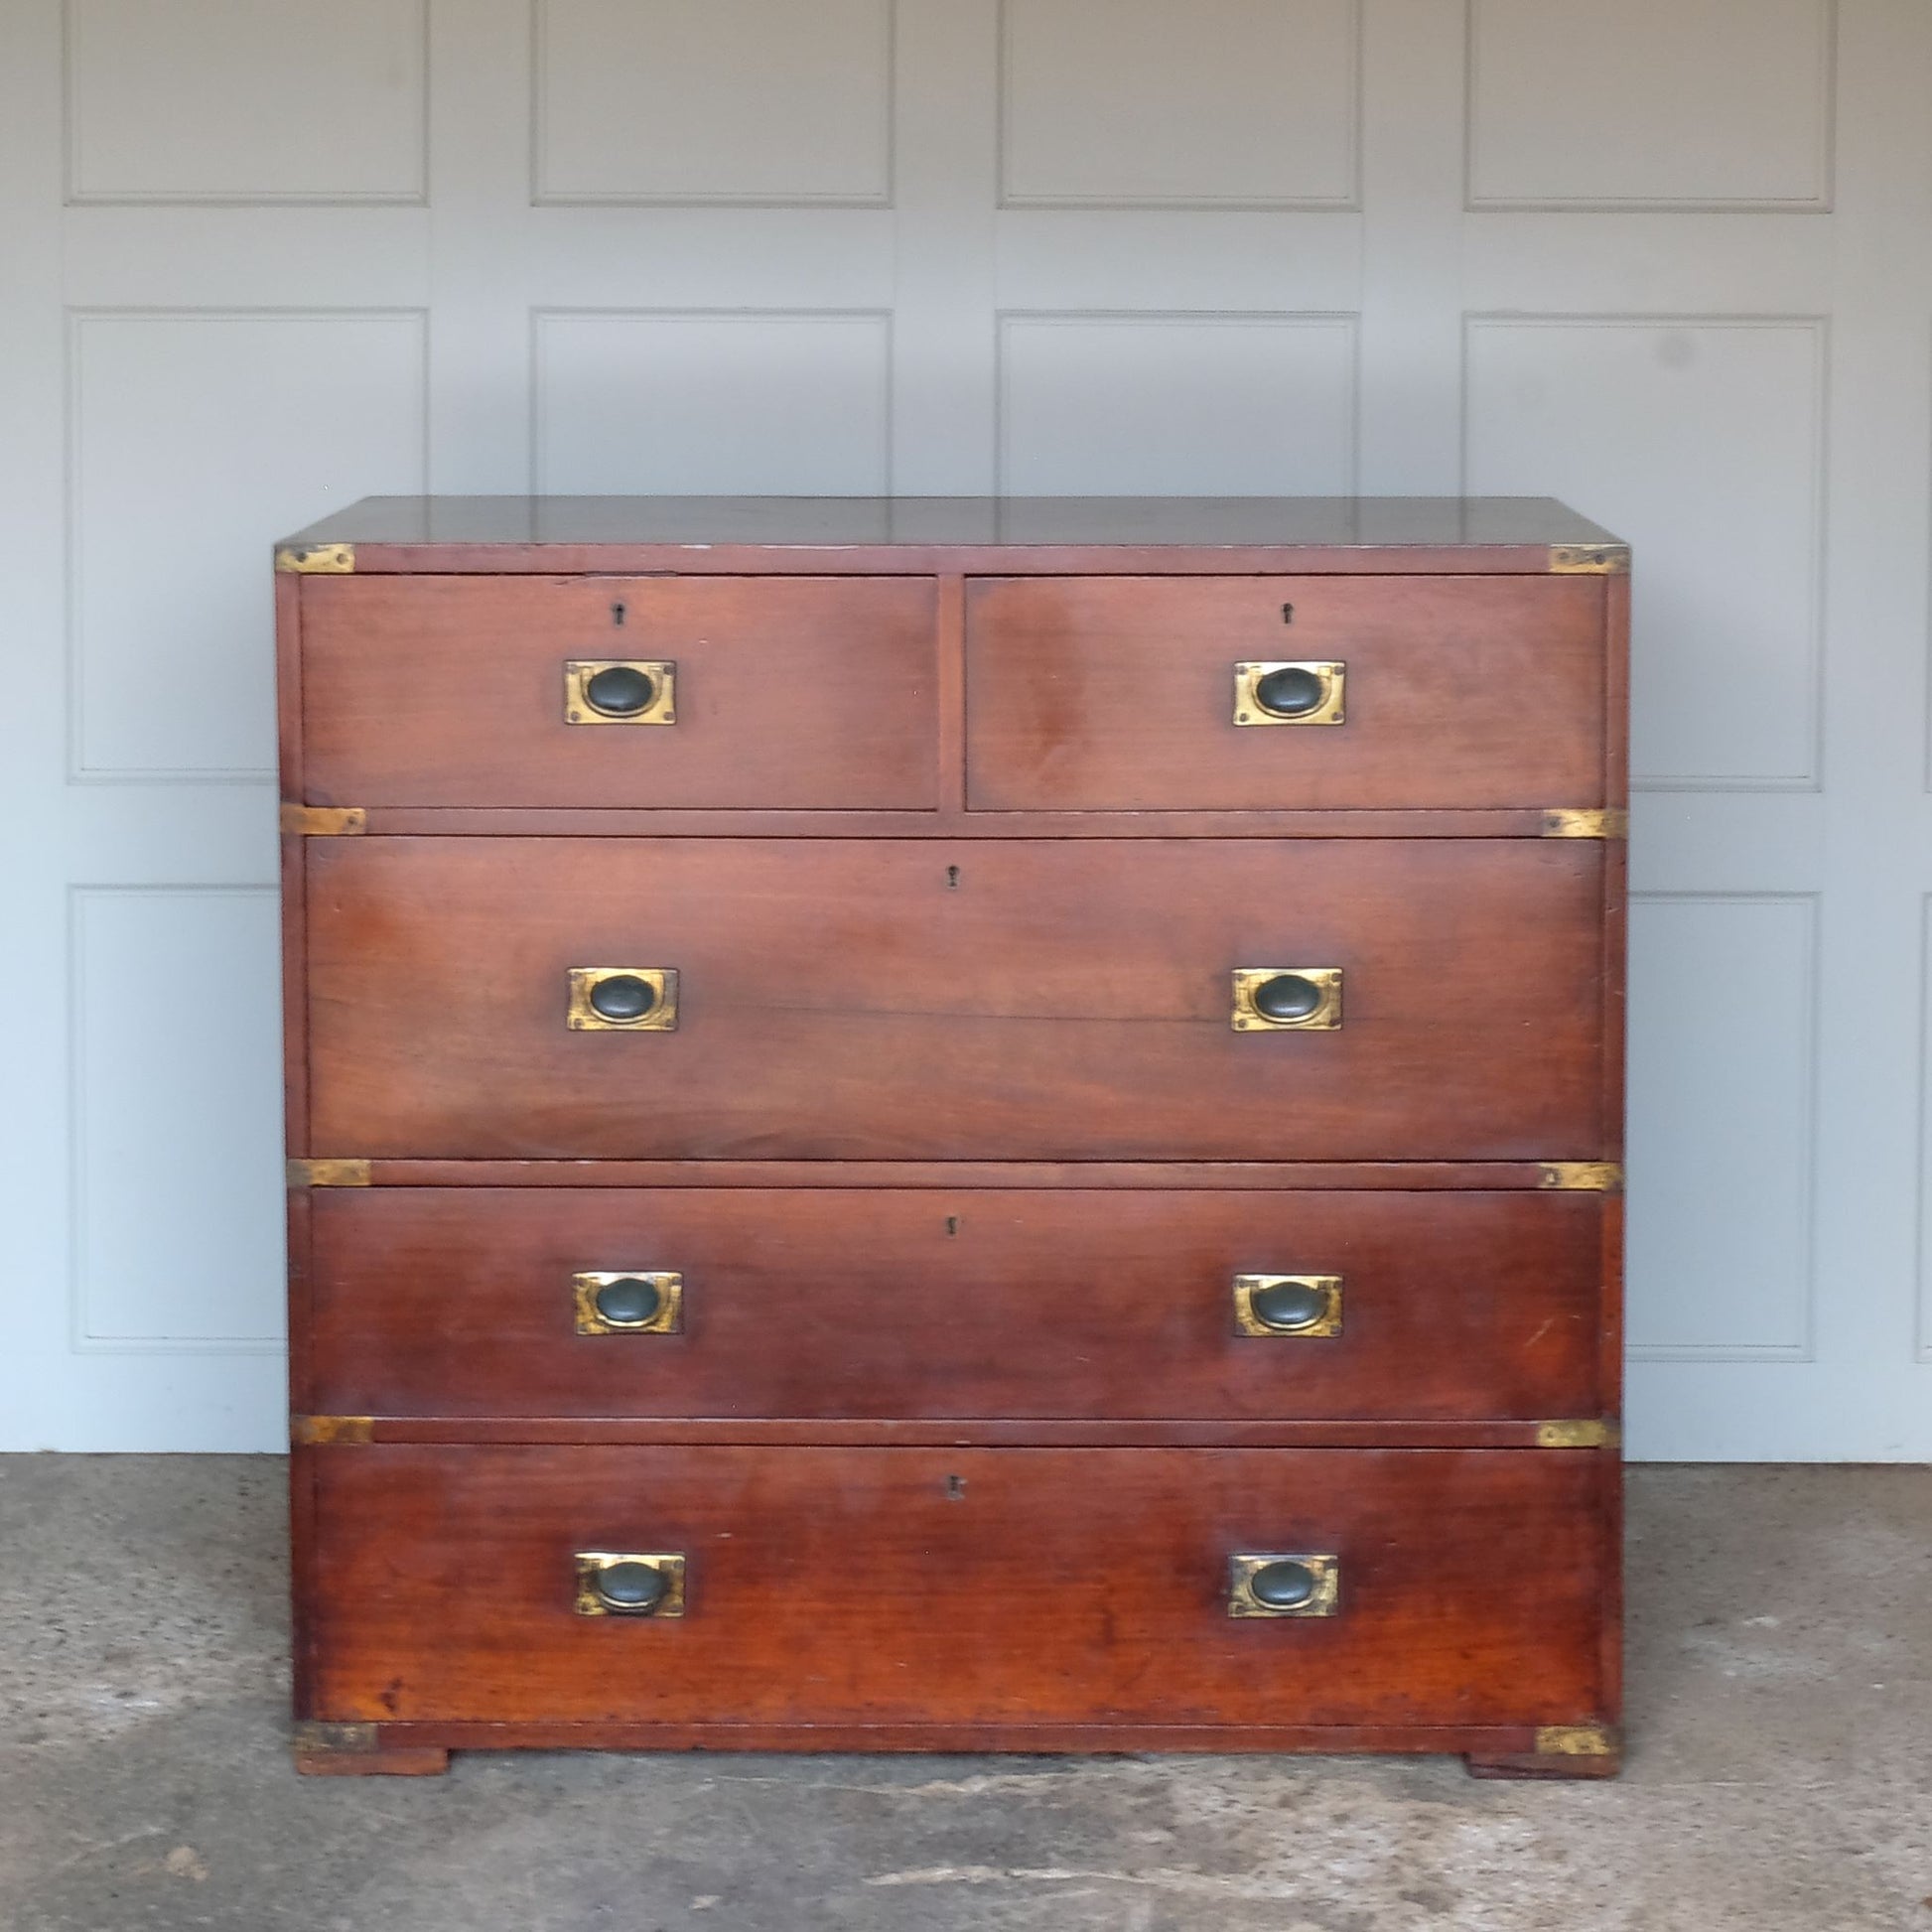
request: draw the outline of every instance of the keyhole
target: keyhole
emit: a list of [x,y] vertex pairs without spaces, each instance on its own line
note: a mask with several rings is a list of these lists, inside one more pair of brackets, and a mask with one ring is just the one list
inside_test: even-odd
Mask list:
[[945,1232],[949,1237],[957,1235],[959,1227],[959,1217],[948,1215],[945,1222]]
[[626,605],[621,601],[612,603],[611,609],[613,622],[616,627],[622,627],[626,618]]
[[1282,617],[1284,623],[1292,623],[1294,620],[1294,607],[1292,603],[1285,603],[1282,607]]
[[947,870],[947,884],[948,890],[957,890],[960,878],[960,868],[956,865],[948,865]]
[[964,1477],[956,1474],[949,1474],[945,1479],[946,1494],[949,1500],[962,1500],[964,1495],[966,1486]]

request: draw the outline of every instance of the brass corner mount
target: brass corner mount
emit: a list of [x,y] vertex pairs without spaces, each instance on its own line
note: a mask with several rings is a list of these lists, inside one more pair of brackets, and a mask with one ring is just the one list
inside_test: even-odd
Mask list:
[[1549,571],[1555,574],[1626,575],[1630,569],[1630,551],[1627,545],[1618,543],[1551,545],[1549,556]]
[[278,573],[337,575],[353,573],[355,566],[353,545],[346,543],[327,543],[323,544],[282,546],[275,552],[275,568]]

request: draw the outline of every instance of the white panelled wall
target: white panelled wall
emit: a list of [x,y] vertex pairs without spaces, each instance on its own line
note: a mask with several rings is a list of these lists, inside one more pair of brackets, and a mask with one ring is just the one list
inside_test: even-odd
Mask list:
[[1932,759],[1926,676],[1932,489],[1932,9],[1914,0],[8,0],[0,10],[0,832],[6,863],[0,1010],[0,1448],[270,1449],[283,1442],[269,540],[365,492],[1554,492],[1634,542],[1636,624],[1629,1443],[1648,1457],[1932,1458],[1932,1082],[1926,1022],[1932,898]]

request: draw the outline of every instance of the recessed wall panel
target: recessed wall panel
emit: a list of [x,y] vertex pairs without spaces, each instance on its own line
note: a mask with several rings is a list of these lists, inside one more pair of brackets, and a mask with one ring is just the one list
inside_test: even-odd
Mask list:
[[419,202],[425,195],[425,0],[333,0],[325,9],[297,0],[67,0],[68,189],[76,202]]
[[1633,1354],[1652,1357],[1804,1358],[1810,1348],[1817,900],[1808,895],[1752,897],[1637,896],[1631,907],[1628,1199],[1628,1337]]
[[71,317],[69,340],[70,652],[75,776],[86,778],[267,778],[274,764],[271,546],[277,537],[366,493],[417,493],[424,485],[424,328],[417,312],[92,312]]
[[1472,207],[1824,209],[1830,206],[1835,23],[1833,0],[1630,0],[1609,10],[1589,0],[1470,0],[1468,193]]
[[1467,326],[1464,487],[1473,493],[1554,494],[1631,542],[1634,549],[1632,758],[1637,782],[1663,788],[1813,788],[1819,777],[1825,329],[1817,320],[1613,317],[1473,317]]
[[1058,315],[1007,315],[1001,323],[1000,488],[1015,494],[1352,494],[1354,487],[1356,331],[1351,316]]
[[283,1330],[283,1204],[277,897],[273,889],[79,887],[71,895],[70,1014],[74,1199],[75,1345],[149,1348],[275,1344]]
[[883,314],[552,312],[535,317],[537,489],[565,493],[877,494],[889,490],[891,328]]
[[1003,195],[1008,205],[1341,207],[1352,206],[1357,194],[1358,28],[1356,0],[1195,0],[1181,8],[1163,0],[1005,0],[1002,22]]
[[1921,899],[1921,998],[1919,1091],[1920,1121],[1920,1170],[1918,1209],[1918,1303],[1915,1343],[1917,1360],[1932,1364],[1932,894]]
[[543,202],[884,204],[891,200],[893,0],[536,0],[536,201]]

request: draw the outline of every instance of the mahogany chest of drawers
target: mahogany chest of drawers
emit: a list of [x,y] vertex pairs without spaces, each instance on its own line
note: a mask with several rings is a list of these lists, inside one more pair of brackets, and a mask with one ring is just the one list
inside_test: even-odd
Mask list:
[[371,499],[279,550],[298,1758],[304,1771],[437,1771],[453,1747],[1447,1750],[1491,1775],[1606,1775],[1618,1762],[1620,1117],[1627,551],[1547,500],[745,500]]

